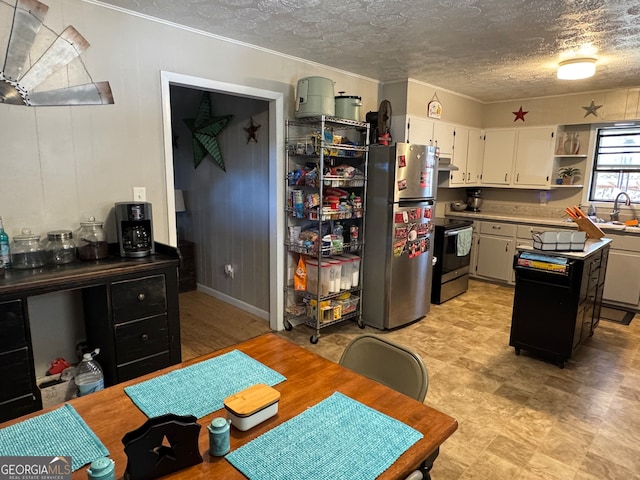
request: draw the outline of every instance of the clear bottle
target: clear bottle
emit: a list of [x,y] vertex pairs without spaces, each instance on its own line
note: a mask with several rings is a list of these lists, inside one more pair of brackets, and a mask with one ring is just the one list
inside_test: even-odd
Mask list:
[[81,227],[75,234],[78,251],[78,257],[82,260],[88,261],[93,260],[99,260],[108,257],[108,244],[106,234],[103,228],[103,222],[96,221],[95,217],[91,216],[87,221],[80,223]]
[[100,349],[98,348],[92,352],[84,354],[82,361],[78,364],[75,375],[75,383],[77,387],[77,396],[83,396],[104,389],[104,378],[102,369],[94,357],[99,354]]
[[2,217],[0,217],[0,269],[5,269],[10,267],[11,263],[10,258],[9,237],[4,230],[2,221]]

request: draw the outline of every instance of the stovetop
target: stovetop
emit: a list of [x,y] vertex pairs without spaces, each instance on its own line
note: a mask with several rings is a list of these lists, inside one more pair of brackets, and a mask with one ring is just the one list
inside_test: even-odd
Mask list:
[[461,219],[453,218],[449,218],[437,217],[432,221],[436,227],[442,227],[446,230],[468,226],[470,226],[474,223],[470,220]]

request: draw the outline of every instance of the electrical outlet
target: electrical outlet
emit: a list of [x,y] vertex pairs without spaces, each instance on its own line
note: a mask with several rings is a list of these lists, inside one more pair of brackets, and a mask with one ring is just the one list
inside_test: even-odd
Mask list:
[[141,201],[146,201],[146,188],[144,187],[133,187],[133,200],[136,201],[143,202]]
[[542,205],[547,205],[547,199],[548,201],[547,192],[545,191],[540,191],[539,194],[539,204]]

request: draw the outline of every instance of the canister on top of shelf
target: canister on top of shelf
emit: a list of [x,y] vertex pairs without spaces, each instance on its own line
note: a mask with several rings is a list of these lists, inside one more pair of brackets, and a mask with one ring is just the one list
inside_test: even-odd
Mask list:
[[78,256],[80,260],[90,261],[91,260],[99,260],[108,257],[108,244],[106,234],[103,228],[103,222],[97,220],[91,215],[88,220],[80,222],[81,227],[76,233],[75,237],[78,249]]
[[335,113],[336,117],[357,121],[360,121],[361,114],[362,100],[360,96],[350,95],[343,95],[346,93],[342,91],[335,98]]
[[45,250],[40,242],[40,235],[33,234],[29,228],[24,228],[20,235],[15,235],[10,247],[11,261],[12,268],[21,269],[25,269],[38,268],[44,266],[46,262]]
[[328,78],[312,76],[299,79],[297,84],[296,93],[296,101],[295,118],[301,118],[317,116],[323,115],[330,116],[335,116],[334,82]]

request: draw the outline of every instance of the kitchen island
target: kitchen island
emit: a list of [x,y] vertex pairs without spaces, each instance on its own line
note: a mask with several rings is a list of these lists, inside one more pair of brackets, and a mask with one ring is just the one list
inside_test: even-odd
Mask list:
[[588,240],[583,251],[540,251],[524,245],[517,246],[518,252],[514,259],[516,281],[510,338],[510,345],[514,347],[517,356],[523,349],[540,356],[557,362],[562,368],[581,344],[592,335],[599,322],[607,263],[611,239],[604,238],[599,240]]

